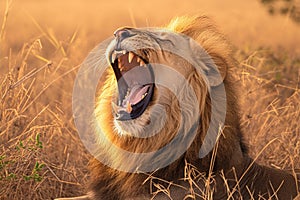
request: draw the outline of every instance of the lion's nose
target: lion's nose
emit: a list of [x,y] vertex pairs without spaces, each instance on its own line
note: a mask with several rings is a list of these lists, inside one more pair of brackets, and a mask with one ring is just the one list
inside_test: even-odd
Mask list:
[[125,27],[117,29],[114,33],[114,35],[118,41],[121,41],[125,39],[126,38],[130,37],[131,35],[129,28],[123,28]]

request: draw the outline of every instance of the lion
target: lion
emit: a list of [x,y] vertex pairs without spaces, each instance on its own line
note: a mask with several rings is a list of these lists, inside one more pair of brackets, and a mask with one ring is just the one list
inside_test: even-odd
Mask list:
[[[99,137],[98,144],[99,148],[97,158],[91,161],[91,182],[88,194],[80,199],[104,199],[108,200],[141,199],[227,199],[291,199],[297,196],[299,190],[297,178],[291,173],[259,165],[249,157],[247,147],[243,139],[240,123],[237,86],[233,68],[238,64],[234,59],[232,47],[222,34],[217,29],[211,19],[205,16],[185,17],[174,18],[164,30],[158,29],[136,28],[123,27],[114,32],[115,39],[111,41],[106,50],[109,67],[106,72],[104,84],[100,86],[95,109],[95,122],[99,127],[94,129],[97,135],[100,129],[106,139]],[[207,143],[205,139],[214,116],[219,116],[218,112],[221,108],[216,108],[218,115],[213,114],[213,98],[210,94],[214,90],[222,90],[223,87],[226,92],[224,123],[215,129],[216,135],[211,142],[215,148],[208,150],[207,154],[199,156],[203,145]],[[187,165],[191,166],[199,174],[192,180],[186,179]],[[175,137],[177,146],[166,152],[159,151],[173,141]],[[178,131],[187,126],[195,131],[189,132],[184,132],[182,137],[177,138]],[[126,156],[118,148],[136,155],[133,158]],[[184,57],[169,50],[175,49],[184,53]],[[182,142],[195,132],[195,135],[187,142]],[[218,75],[216,79],[209,77],[217,71]],[[140,157],[152,153],[148,160]],[[104,157],[109,162],[103,163],[98,160]],[[200,69],[193,67],[194,63],[200,63]],[[195,41],[201,48],[197,49],[191,40]],[[144,160],[151,161],[143,165]],[[210,57],[200,56],[199,52],[204,55]],[[181,145],[185,151],[181,152]],[[176,35],[180,34],[180,40]],[[170,89],[166,86],[175,87]]]

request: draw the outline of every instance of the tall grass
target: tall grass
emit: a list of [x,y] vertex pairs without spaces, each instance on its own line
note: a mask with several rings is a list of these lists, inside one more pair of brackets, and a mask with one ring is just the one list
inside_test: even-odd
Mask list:
[[73,79],[78,66],[70,61],[70,52],[76,38],[76,31],[65,41],[58,40],[54,33],[41,26],[36,22],[36,26],[42,35],[25,42],[20,50],[8,46],[5,35],[10,33],[6,32],[5,25],[8,21],[10,3],[8,0],[1,31],[0,84],[0,182],[0,199],[49,199],[53,197],[68,195],[77,195],[82,193],[87,174],[85,167],[88,155],[81,144],[72,121],[70,110]]

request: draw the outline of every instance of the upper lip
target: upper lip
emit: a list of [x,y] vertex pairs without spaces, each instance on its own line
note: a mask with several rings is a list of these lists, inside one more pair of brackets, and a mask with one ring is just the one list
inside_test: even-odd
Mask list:
[[110,61],[112,64],[114,63],[118,55],[125,54],[128,52],[125,50],[113,50],[111,54]]
[[140,66],[141,66],[148,62],[148,61],[136,52],[134,51],[128,51],[124,49],[122,50],[113,50],[110,57],[110,62],[113,64],[119,56],[124,55],[127,53],[129,54],[128,59],[129,63],[131,63],[131,62],[135,55],[136,56],[141,60],[138,60],[139,63],[140,61]]

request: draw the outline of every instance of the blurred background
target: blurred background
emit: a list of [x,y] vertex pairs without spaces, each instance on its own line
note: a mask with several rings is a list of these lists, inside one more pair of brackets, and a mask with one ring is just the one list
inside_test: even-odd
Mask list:
[[80,64],[91,50],[100,42],[113,34],[119,26],[150,27],[164,26],[174,17],[184,15],[204,14],[210,16],[221,30],[235,47],[235,54],[240,66],[235,67],[241,90],[241,102],[242,124],[252,157],[262,164],[281,169],[300,168],[300,124],[300,97],[299,92],[300,80],[300,0],[254,0],[250,1],[232,0],[214,0],[210,1],[200,0],[181,1],[177,0],[127,1],[113,0],[107,1],[101,0],[0,0],[0,199],[51,199],[57,197],[85,194],[88,179],[87,166],[90,156],[79,139],[73,122],[71,105],[73,83]]
[[[140,27],[149,26],[161,26],[168,23],[173,17],[184,15],[201,14],[205,14],[212,17],[233,43],[237,45],[246,45],[251,46],[259,44],[275,47],[282,46],[293,51],[299,51],[300,27],[296,24],[300,22],[300,0],[258,0],[246,2],[242,1],[234,0],[223,1],[219,0],[208,1],[202,0],[190,0],[186,2],[169,0],[161,1],[156,0],[150,1],[140,2],[132,0],[126,1],[110,0],[112,1],[82,0],[66,0],[62,1],[56,0],[45,0],[41,1],[33,0],[14,0],[11,4],[10,14],[6,30],[6,40],[9,42],[22,44],[22,41],[30,39],[42,33],[35,24],[38,23],[42,28],[51,29],[61,40],[73,34],[74,30],[79,30],[81,34],[86,34],[88,42],[93,45],[110,36],[115,29],[121,26],[136,26]],[[5,1],[1,0],[1,13],[3,13],[5,6]]]

